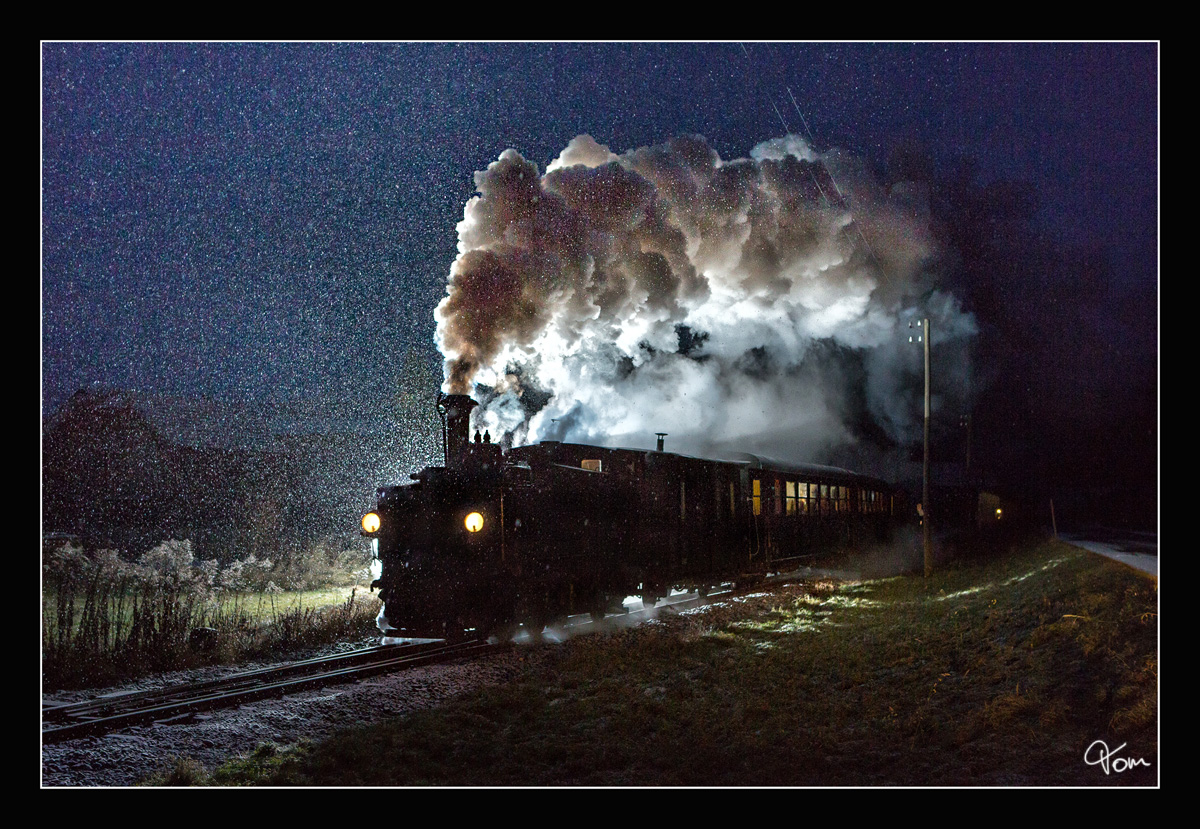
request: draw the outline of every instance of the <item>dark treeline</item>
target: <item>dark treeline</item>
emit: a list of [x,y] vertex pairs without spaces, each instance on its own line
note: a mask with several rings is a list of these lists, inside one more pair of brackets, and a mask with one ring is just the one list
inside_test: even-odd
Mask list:
[[188,401],[171,400],[114,389],[81,389],[46,419],[43,432],[42,499],[43,531],[72,537],[86,549],[114,549],[133,559],[166,539],[191,540],[198,560],[216,559],[222,564],[251,555],[278,563],[330,536],[351,542],[358,537],[358,519],[380,481],[381,471],[397,465],[397,459],[389,456],[399,444],[412,443],[412,428],[397,424],[394,434],[366,435],[337,431],[273,433],[258,413]]

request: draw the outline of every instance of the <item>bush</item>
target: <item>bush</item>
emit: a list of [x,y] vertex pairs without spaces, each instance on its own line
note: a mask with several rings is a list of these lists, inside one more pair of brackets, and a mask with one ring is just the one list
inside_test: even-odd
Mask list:
[[204,767],[197,761],[188,757],[176,757],[169,767],[151,776],[141,785],[156,787],[180,787],[203,786],[211,785],[212,781]]

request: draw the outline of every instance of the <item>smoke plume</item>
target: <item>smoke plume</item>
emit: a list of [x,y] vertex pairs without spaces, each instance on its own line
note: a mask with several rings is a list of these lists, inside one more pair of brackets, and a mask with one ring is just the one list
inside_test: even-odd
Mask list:
[[478,193],[466,206],[446,295],[436,310],[438,344],[445,358],[445,392],[471,394],[481,402],[474,422],[513,444],[553,439],[650,448],[655,431],[669,433],[669,449],[702,454],[744,450],[814,461],[871,433],[877,441],[904,443],[920,432],[921,349],[908,345],[907,320],[924,315],[933,320],[935,343],[962,342],[976,327],[954,297],[936,289],[936,250],[921,190],[901,182],[885,192],[861,161],[836,151],[820,155],[794,134],[761,143],[747,159],[723,161],[701,136],[687,136],[617,155],[585,134],[573,139],[544,173],[511,148],[475,177]]

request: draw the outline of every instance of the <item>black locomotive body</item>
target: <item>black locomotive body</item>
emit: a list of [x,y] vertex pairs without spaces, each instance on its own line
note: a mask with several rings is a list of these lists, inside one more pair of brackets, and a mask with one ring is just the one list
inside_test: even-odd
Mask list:
[[597,617],[629,595],[638,595],[649,605],[673,588],[702,590],[727,581],[751,581],[771,572],[784,571],[832,550],[886,539],[896,507],[892,489],[882,481],[835,468],[774,462],[750,454],[729,460],[707,460],[659,451],[620,449],[548,441],[503,452],[499,446],[482,440],[467,442],[466,422],[473,400],[451,396],[446,464],[413,475],[414,483],[379,489],[376,509],[364,519],[364,534],[376,538],[383,572],[377,582],[384,605],[378,624],[387,635],[406,637],[454,637],[466,630],[503,631],[523,622],[537,630],[560,616],[588,611]]

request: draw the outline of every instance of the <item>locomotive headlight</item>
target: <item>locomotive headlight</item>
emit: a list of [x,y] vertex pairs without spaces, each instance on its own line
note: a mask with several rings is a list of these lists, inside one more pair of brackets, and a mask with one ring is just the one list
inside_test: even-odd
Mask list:
[[466,517],[464,521],[464,525],[468,532],[475,533],[479,532],[482,528],[484,523],[484,519],[481,513],[477,512],[471,512]]
[[369,512],[363,516],[361,523],[363,531],[367,533],[373,533],[379,530],[381,523],[381,518],[376,512]]

